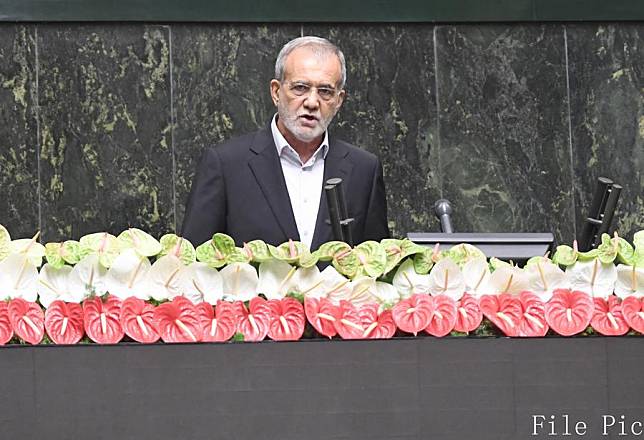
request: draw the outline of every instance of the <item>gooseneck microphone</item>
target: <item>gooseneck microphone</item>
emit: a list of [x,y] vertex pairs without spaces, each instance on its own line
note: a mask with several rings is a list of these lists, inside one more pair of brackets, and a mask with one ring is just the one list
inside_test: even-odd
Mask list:
[[454,233],[453,229],[450,216],[453,211],[450,202],[446,199],[440,199],[435,202],[434,207],[434,212],[436,216],[440,221],[441,231],[445,233]]

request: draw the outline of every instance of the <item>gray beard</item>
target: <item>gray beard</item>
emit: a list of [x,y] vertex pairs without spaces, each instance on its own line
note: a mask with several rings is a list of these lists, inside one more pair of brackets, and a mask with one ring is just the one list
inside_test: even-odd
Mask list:
[[327,129],[332,120],[335,115],[335,113],[331,115],[328,119],[322,119],[318,122],[318,126],[312,131],[307,130],[306,132],[302,132],[297,122],[297,115],[291,113],[288,109],[283,106],[282,102],[278,102],[277,108],[278,112],[278,116],[290,133],[297,139],[303,142],[310,142],[323,135]]

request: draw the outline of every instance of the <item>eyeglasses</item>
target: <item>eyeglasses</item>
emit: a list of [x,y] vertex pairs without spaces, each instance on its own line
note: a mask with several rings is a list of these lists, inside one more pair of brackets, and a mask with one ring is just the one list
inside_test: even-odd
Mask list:
[[335,88],[331,88],[322,86],[320,87],[316,87],[304,82],[294,82],[284,81],[289,84],[288,90],[294,95],[299,97],[306,96],[310,96],[312,89],[316,90],[317,94],[322,100],[327,101],[331,100],[336,96],[338,92]]

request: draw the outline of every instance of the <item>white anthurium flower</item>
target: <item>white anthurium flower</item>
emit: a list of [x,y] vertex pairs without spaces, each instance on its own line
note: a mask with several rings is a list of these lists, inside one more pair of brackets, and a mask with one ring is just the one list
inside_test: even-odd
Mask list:
[[32,264],[36,267],[40,267],[42,263],[42,260],[46,253],[45,246],[36,241],[41,233],[37,233],[32,239],[19,239],[11,241],[10,245],[11,253],[22,254],[27,256]]
[[259,280],[257,272],[253,266],[247,263],[232,263],[223,268],[220,272],[223,279],[223,297],[225,300],[232,301],[238,300],[243,301],[248,301],[257,295],[257,289]]
[[147,281],[147,273],[150,269],[151,265],[147,257],[142,256],[136,252],[132,247],[123,251],[119,256],[114,259],[106,277],[106,285],[109,293],[123,299],[133,296],[142,299],[146,300],[150,298]]
[[617,273],[617,278],[614,287],[614,291],[617,296],[623,299],[629,296],[644,297],[644,267],[629,266],[621,264],[616,267]]
[[555,289],[565,289],[569,287],[568,278],[563,270],[560,269],[558,265],[547,261],[541,261],[524,268],[524,271],[528,277],[529,281],[529,290],[536,294],[541,300],[545,302],[549,301],[552,297]]
[[487,260],[484,258],[476,258],[466,262],[462,270],[465,283],[466,292],[475,297],[480,297],[483,295],[491,293],[489,283],[491,276],[491,274]]
[[291,289],[294,282],[294,276],[298,268],[284,261],[276,260],[272,260],[263,262],[259,265],[259,279],[257,291],[265,295],[267,299],[283,299]]
[[376,281],[375,297],[380,304],[379,312],[381,312],[384,308],[392,306],[396,304],[402,299],[398,290],[391,284],[384,282]]
[[429,294],[430,290],[430,274],[422,275],[416,273],[413,265],[413,261],[411,258],[404,261],[399,267],[393,278],[392,283],[396,288],[403,299],[409,298],[413,293]]
[[307,297],[320,298],[324,292],[323,278],[317,266],[313,266],[309,268],[298,268],[294,276],[293,286],[293,290]]
[[462,297],[465,291],[465,281],[462,272],[456,263],[452,260],[448,258],[444,258],[437,263],[432,269],[430,273],[430,294],[434,296],[443,294],[450,297],[456,301]]
[[376,302],[378,298],[376,294],[376,282],[374,278],[365,276],[356,278],[352,282],[352,291],[349,298],[346,299],[358,307],[368,303]]
[[351,281],[342,275],[332,266],[328,266],[321,272],[321,276],[323,279],[323,287],[321,297],[328,298],[333,304],[337,305],[343,299],[347,299],[351,296],[352,288]]
[[66,294],[62,295],[61,299],[68,302],[79,303],[91,295],[103,296],[107,291],[107,286],[106,282],[108,270],[100,263],[100,258],[99,254],[90,254],[77,263],[73,268],[69,275],[68,282],[68,290]]
[[519,268],[511,266],[501,266],[492,273],[489,281],[490,291],[489,293],[498,295],[504,293],[508,293],[512,295],[519,295],[521,292],[529,289],[529,277]]
[[585,292],[594,297],[606,298],[612,294],[614,290],[614,286],[617,279],[617,271],[613,263],[603,264],[597,259],[593,260],[584,262],[577,261],[566,269],[566,273],[569,279],[571,289]]
[[180,277],[183,295],[195,304],[205,301],[213,305],[219,300],[223,298],[223,279],[218,270],[207,265],[206,263],[197,262],[189,265],[181,273]]
[[38,278],[38,291],[39,301],[43,307],[48,308],[51,303],[56,300],[63,299],[63,296],[67,294],[69,289],[68,282],[72,267],[67,265],[57,268],[49,264],[45,264],[41,269]]
[[182,296],[181,273],[186,267],[176,255],[172,254],[168,254],[163,256],[156,260],[147,273],[147,280],[148,292],[152,298],[158,301],[170,300],[177,296]]
[[26,253],[12,253],[0,262],[0,291],[1,299],[8,299],[21,298],[31,302],[35,302],[38,294],[38,272],[31,258]]

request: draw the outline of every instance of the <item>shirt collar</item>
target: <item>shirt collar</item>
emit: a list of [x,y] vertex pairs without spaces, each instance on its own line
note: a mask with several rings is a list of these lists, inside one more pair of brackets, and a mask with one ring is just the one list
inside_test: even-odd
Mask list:
[[[277,149],[278,155],[280,157],[283,151],[286,146],[294,152],[294,150],[279,130],[277,126],[277,115],[276,113],[272,119],[271,126],[272,136]],[[328,153],[329,147],[328,134],[328,130],[326,130],[321,144],[312,157],[317,157],[320,153],[325,160]]]

